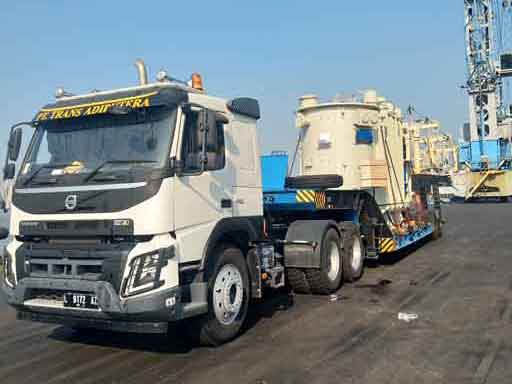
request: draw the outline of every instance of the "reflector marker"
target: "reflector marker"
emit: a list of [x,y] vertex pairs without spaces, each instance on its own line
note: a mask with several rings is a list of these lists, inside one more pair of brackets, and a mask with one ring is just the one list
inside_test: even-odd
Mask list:
[[311,190],[300,190],[296,192],[296,201],[299,203],[315,203],[315,191]]
[[379,245],[379,253],[389,253],[394,251],[395,249],[395,242],[393,238],[387,238],[385,239],[381,239]]

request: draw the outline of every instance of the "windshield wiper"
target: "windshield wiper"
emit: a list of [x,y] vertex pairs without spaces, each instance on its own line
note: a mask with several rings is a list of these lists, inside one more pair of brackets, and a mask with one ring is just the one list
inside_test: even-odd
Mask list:
[[84,183],[87,182],[97,175],[100,170],[104,167],[109,164],[127,164],[148,163],[157,163],[157,161],[151,160],[147,160],[135,159],[133,160],[109,160],[104,162],[97,167],[84,179]]
[[23,183],[24,187],[26,185],[36,177],[39,172],[43,169],[53,169],[61,167],[63,168],[72,164],[71,162],[69,163],[61,163],[49,164],[43,165],[40,167],[29,176]]

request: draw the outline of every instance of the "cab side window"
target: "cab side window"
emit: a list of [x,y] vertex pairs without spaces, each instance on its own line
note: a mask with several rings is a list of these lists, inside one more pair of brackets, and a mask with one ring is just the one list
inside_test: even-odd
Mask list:
[[204,133],[201,129],[201,125],[199,120],[200,116],[198,112],[188,110],[185,114],[185,121],[183,138],[182,143],[182,158],[185,172],[196,172],[201,170],[202,161],[206,160],[205,169],[207,171],[219,170],[225,168],[225,152],[224,129],[224,124],[214,121],[208,122],[208,132],[206,136],[206,159],[203,159],[202,152]]

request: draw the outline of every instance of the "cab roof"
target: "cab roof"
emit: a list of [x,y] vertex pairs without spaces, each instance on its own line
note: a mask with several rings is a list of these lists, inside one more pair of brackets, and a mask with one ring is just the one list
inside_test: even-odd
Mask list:
[[[203,94],[202,92],[179,83],[169,82],[162,82],[128,88],[99,92],[95,92],[83,95],[58,98],[56,102],[46,105],[38,111],[33,121],[38,122],[82,117],[107,113],[113,107],[125,107],[133,109],[157,106],[174,105],[189,102],[189,94],[194,93]],[[251,98],[242,97],[227,101],[225,105],[230,111],[256,119],[260,118],[259,102]]]

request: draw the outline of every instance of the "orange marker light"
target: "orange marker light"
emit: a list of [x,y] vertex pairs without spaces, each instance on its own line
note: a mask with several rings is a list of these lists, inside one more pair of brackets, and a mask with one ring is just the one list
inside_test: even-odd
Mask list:
[[200,74],[196,73],[193,73],[191,76],[192,88],[202,91],[204,90],[203,87],[202,80]]

